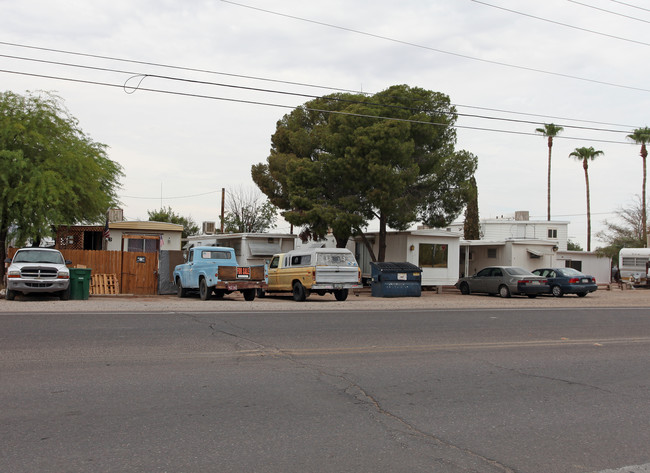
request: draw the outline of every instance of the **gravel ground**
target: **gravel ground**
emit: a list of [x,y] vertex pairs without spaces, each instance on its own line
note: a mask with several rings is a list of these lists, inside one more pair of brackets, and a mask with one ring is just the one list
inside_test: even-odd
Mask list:
[[56,298],[41,295],[17,296],[15,301],[0,300],[0,312],[28,312],[32,311],[59,312],[87,311],[92,312],[154,312],[158,311],[175,312],[196,312],[269,311],[312,310],[326,311],[339,310],[365,310],[373,308],[377,310],[413,309],[498,308],[612,307],[646,307],[650,309],[650,289],[629,289],[625,290],[601,288],[581,299],[574,295],[566,295],[560,298],[549,296],[540,296],[534,299],[523,296],[514,296],[508,299],[485,295],[473,295],[463,296],[454,288],[445,288],[441,294],[433,291],[423,291],[421,297],[385,298],[371,297],[369,288],[350,295],[345,302],[337,302],[331,294],[323,296],[312,295],[304,302],[300,303],[292,300],[291,296],[266,296],[247,303],[239,293],[233,293],[220,300],[201,301],[196,295],[181,299],[171,295],[157,296],[92,296],[87,300],[60,301]]

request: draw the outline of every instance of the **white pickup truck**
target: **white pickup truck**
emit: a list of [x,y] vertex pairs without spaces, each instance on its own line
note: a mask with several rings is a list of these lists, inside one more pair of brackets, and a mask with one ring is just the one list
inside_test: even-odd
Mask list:
[[6,273],[6,282],[7,286],[5,296],[6,300],[13,300],[17,292],[26,293],[54,293],[59,296],[61,300],[68,300],[70,296],[70,273],[66,265],[72,262],[65,260],[61,252],[55,249],[39,248],[24,248],[19,250],[14,254],[13,259],[8,258],[4,261],[11,264]]

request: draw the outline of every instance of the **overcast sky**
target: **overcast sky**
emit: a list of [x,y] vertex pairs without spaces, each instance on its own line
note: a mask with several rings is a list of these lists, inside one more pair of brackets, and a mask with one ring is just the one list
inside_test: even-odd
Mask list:
[[[459,110],[457,147],[478,155],[479,217],[512,216],[516,210],[529,210],[532,219],[546,220],[547,143],[534,129],[549,121],[566,127],[553,146],[551,209],[553,219],[570,222],[569,237],[586,248],[586,204],[584,172],[581,163],[567,157],[576,147],[592,146],[605,153],[589,166],[593,233],[620,207],[631,205],[642,190],[642,164],[638,146],[625,139],[634,128],[649,125],[650,101],[650,4],[641,0],[548,0],[541,2],[515,0],[346,1],[244,0],[233,2],[217,0],[0,0],[0,89],[21,93],[38,90],[55,91],[91,138],[107,145],[110,158],[123,166],[125,174],[120,195],[126,219],[147,219],[147,211],[167,207],[198,222],[219,220],[221,188],[254,188],[250,175],[251,165],[266,161],[277,120],[312,96],[344,90],[374,93],[399,83],[446,93]],[[280,224],[276,231],[288,231],[288,225]],[[599,245],[592,234],[592,247]]]

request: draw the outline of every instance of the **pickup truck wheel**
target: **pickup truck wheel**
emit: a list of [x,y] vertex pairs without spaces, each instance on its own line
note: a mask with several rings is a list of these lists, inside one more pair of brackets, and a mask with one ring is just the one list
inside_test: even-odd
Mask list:
[[59,293],[60,300],[65,301],[69,300],[70,296],[70,287],[67,288]]
[[201,300],[209,300],[211,297],[212,293],[212,289],[208,287],[205,278],[202,278],[199,283],[199,293]]
[[6,300],[10,300],[10,301],[15,299],[15,295],[16,295],[15,291],[7,289],[5,295]]
[[335,297],[337,301],[344,301],[347,299],[348,295],[348,289],[341,289],[339,290],[335,290],[334,293]]
[[293,286],[293,299],[300,302],[305,301],[306,297],[306,292],[304,286],[298,281],[296,281]]
[[260,298],[264,298],[266,296],[266,292],[262,289],[256,289],[256,296]]
[[256,289],[247,289],[242,291],[244,299],[247,301],[253,301],[255,298],[256,293]]
[[184,288],[183,287],[181,282],[180,279],[177,279],[175,283],[177,287],[177,297],[182,298],[186,297],[187,293],[187,290]]

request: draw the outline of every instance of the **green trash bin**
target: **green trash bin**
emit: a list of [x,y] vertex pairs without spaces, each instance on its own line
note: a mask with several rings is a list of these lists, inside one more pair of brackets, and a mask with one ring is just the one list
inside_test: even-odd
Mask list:
[[90,291],[91,269],[89,268],[70,268],[70,299],[77,300],[88,300]]

